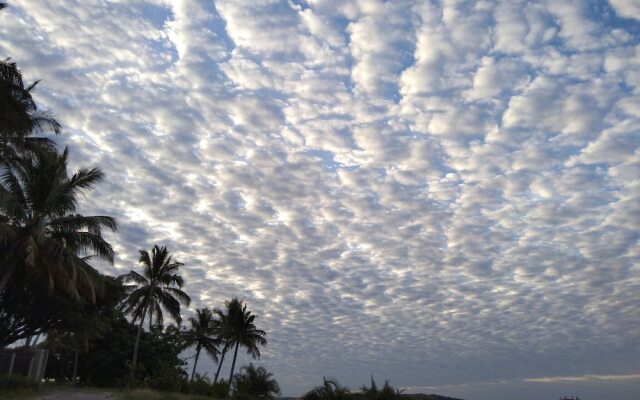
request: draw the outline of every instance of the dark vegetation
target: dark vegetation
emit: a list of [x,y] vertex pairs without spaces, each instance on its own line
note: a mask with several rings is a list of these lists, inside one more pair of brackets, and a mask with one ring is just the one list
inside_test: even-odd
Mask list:
[[[188,321],[188,327],[182,327],[181,309],[192,301],[184,289],[186,284],[179,271],[183,264],[175,259],[166,247],[154,245],[151,251],[139,250],[139,268],[119,277],[106,276],[95,269],[94,261],[113,263],[115,253],[102,232],[118,230],[116,220],[108,215],[89,216],[80,214],[80,201],[91,201],[89,192],[106,178],[100,168],[81,168],[73,172],[68,169],[69,149],[58,149],[52,137],[61,133],[61,125],[50,112],[39,108],[33,98],[37,82],[27,86],[16,63],[8,59],[0,62],[0,349],[25,341],[25,347],[34,346],[50,349],[45,377],[56,382],[106,387],[144,387],[169,392],[181,392],[217,398],[232,397],[239,399],[272,399],[281,392],[277,381],[264,367],[251,364],[236,369],[237,353],[242,350],[255,359],[260,357],[262,347],[266,345],[266,332],[257,328],[256,317],[242,300],[235,298],[225,301],[222,308],[200,308]],[[351,392],[334,381],[327,380],[304,396],[304,400],[398,400],[404,395],[386,383],[379,389],[372,378],[370,387],[363,387],[360,392]],[[0,376],[0,390],[30,389],[35,385],[22,376]],[[203,351],[218,364],[210,378],[196,374],[196,367]],[[187,349],[195,350],[194,367],[189,375],[185,369],[186,362],[180,356]],[[219,376],[225,359],[232,363],[227,381]]]
[[390,385],[389,381],[386,381],[380,389],[372,376],[370,386],[363,385],[359,391],[351,391],[346,387],[340,385],[337,381],[324,379],[322,385],[316,387],[304,395],[302,400],[460,400],[458,399],[436,395],[416,394],[406,394]]

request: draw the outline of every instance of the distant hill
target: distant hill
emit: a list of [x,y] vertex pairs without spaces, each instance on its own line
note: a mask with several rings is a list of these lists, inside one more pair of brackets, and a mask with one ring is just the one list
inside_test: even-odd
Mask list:
[[[461,400],[463,399],[454,398],[432,394],[425,394],[421,393],[417,394],[404,394],[400,395],[407,400]],[[291,397],[280,397],[275,400],[299,400],[299,398]]]
[[420,393],[418,394],[403,394],[401,395],[402,397],[407,399],[408,400],[461,400],[463,399],[454,398],[432,394],[424,394]]

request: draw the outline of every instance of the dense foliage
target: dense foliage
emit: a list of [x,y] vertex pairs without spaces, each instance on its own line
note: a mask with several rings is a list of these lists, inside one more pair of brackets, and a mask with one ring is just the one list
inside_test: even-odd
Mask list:
[[262,366],[256,368],[252,363],[247,366],[241,368],[241,372],[234,376],[234,396],[243,395],[247,395],[259,399],[273,399],[275,395],[280,395],[280,389],[277,381],[273,378],[273,374],[269,372]]

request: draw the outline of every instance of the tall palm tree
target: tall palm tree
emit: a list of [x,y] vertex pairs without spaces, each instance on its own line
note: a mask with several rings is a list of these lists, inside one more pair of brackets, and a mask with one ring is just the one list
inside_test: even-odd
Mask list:
[[120,276],[123,281],[132,283],[126,286],[128,294],[120,308],[126,313],[131,315],[133,322],[139,320],[138,332],[136,337],[130,374],[132,379],[137,363],[139,343],[146,315],[148,314],[151,322],[155,316],[157,325],[163,326],[163,308],[176,322],[181,323],[180,308],[181,304],[188,306],[191,300],[189,296],[181,289],[184,284],[184,280],[177,272],[182,263],[174,260],[165,246],[154,245],[150,255],[146,250],[139,250],[139,260],[144,272],[140,274],[132,270],[127,274]]
[[218,346],[220,342],[216,335],[216,322],[213,312],[207,308],[196,309],[196,318],[190,317],[189,320],[191,327],[187,334],[187,343],[189,347],[196,345],[196,353],[191,378],[193,381],[201,350],[204,349],[217,364],[219,351]]
[[214,384],[218,382],[219,374],[224,361],[226,355],[230,347],[230,341],[228,337],[226,337],[224,332],[225,322],[227,320],[225,312],[221,310],[216,308],[214,311],[218,318],[215,320],[216,334],[219,340],[220,344],[223,344],[223,346],[217,366],[214,378]]
[[43,149],[48,150],[54,150],[54,143],[46,137],[35,137],[31,135],[38,133],[50,133],[59,134],[61,127],[49,111],[39,109],[31,95],[39,80],[30,85],[25,87],[21,72],[10,58],[0,61],[0,162],[9,163],[21,154]]
[[77,213],[80,196],[102,181],[104,176],[100,169],[80,169],[71,176],[67,173],[68,149],[61,154],[50,152],[41,152],[31,157],[18,159],[14,165],[0,169],[0,275],[0,301],[15,272],[19,272],[23,278],[47,288],[51,294],[54,290],[67,294],[77,301],[84,300],[95,301],[94,284],[97,280],[97,273],[89,264],[85,255],[90,251],[94,256],[113,263],[114,255],[112,247],[102,236],[102,228],[117,230],[116,220],[107,216],[84,216]]
[[249,355],[255,359],[260,357],[260,351],[258,346],[263,346],[267,344],[265,337],[267,333],[262,330],[257,329],[254,323],[257,316],[248,311],[246,305],[240,299],[234,298],[225,302],[226,312],[221,316],[221,337],[225,340],[229,349],[233,346],[235,347],[233,360],[229,378],[229,384],[231,384],[236,362],[238,350],[240,346],[244,347]]

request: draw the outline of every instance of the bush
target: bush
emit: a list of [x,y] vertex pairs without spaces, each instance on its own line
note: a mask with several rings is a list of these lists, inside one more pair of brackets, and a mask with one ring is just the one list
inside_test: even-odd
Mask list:
[[180,392],[186,385],[186,378],[177,372],[175,367],[164,363],[160,363],[154,367],[153,374],[149,377],[148,386],[153,389],[165,392]]
[[213,385],[208,378],[199,374],[196,374],[193,380],[189,384],[189,388],[188,392],[191,394],[195,394],[209,396],[213,396]]
[[242,367],[239,374],[236,374],[234,378],[234,396],[237,400],[264,399],[273,400],[274,396],[280,394],[280,389],[277,381],[273,378],[273,374],[269,372],[262,366],[256,367],[252,364]]
[[214,384],[207,377],[196,374],[193,380],[188,384],[189,390],[188,389],[189,394],[194,394],[207,396],[219,399],[226,398],[228,394],[228,386],[226,382],[222,380]]
[[0,376],[0,391],[12,391],[33,390],[37,390],[37,385],[32,381],[26,377],[19,375],[10,375],[5,374]]
[[310,391],[303,396],[303,400],[352,400],[353,397],[348,388],[342,386],[336,381],[332,380],[328,380],[323,378],[323,385],[315,388]]

